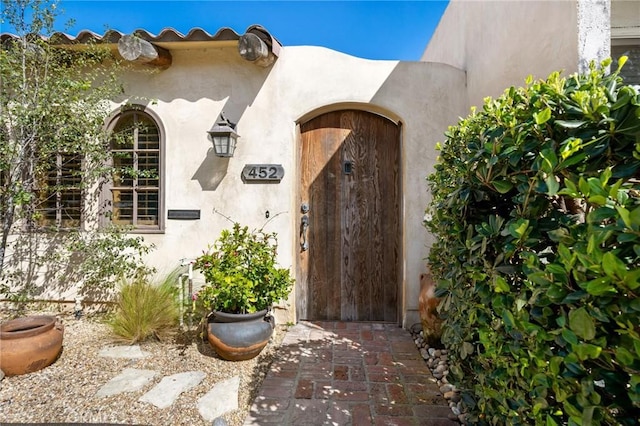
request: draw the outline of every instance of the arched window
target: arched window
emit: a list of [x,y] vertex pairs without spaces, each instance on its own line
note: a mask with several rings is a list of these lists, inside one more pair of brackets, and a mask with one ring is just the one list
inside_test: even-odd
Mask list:
[[156,120],[140,108],[126,110],[117,116],[112,125],[110,143],[113,170],[110,188],[110,196],[107,201],[110,206],[110,219],[113,224],[133,226],[136,230],[161,230],[163,225],[162,214],[162,137],[161,130]]

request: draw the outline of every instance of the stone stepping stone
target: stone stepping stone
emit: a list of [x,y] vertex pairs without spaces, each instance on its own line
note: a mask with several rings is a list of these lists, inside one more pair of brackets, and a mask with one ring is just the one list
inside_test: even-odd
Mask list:
[[240,381],[240,377],[236,376],[218,383],[207,393],[198,400],[197,407],[201,417],[209,423],[213,421],[227,412],[234,410],[238,408],[238,392]]
[[141,389],[153,379],[158,373],[152,370],[147,370],[127,368],[119,375],[113,378],[99,389],[95,396],[103,397],[110,396],[125,392],[133,392]]
[[173,404],[180,394],[198,385],[204,378],[206,374],[200,371],[191,371],[189,372],[180,373],[165,377],[153,388],[142,396],[139,401],[150,403],[161,409],[167,408]]
[[129,345],[125,346],[112,346],[106,347],[100,350],[99,356],[104,357],[115,358],[138,359],[147,357],[149,353],[142,351],[139,345]]

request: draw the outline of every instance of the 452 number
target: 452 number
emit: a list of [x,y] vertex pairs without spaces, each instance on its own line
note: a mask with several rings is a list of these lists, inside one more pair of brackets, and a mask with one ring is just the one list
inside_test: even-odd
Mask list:
[[242,172],[243,181],[280,181],[284,175],[284,170],[281,164],[246,164]]

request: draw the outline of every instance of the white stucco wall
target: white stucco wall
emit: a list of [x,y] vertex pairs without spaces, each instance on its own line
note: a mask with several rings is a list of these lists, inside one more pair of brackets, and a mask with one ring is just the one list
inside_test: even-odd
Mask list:
[[[536,0],[521,1],[451,0],[432,38],[423,55],[423,60],[450,64],[467,71],[468,104],[480,106],[485,96],[497,97],[511,85],[521,86],[528,75],[538,78],[546,78],[552,71],[563,70],[568,74],[578,70],[580,54],[598,48],[584,42],[593,35],[587,31],[581,32],[579,37],[577,0],[540,1]],[[598,28],[594,14],[590,14],[591,4],[581,7],[583,22],[594,22],[593,28]],[[581,51],[577,48],[580,42],[582,47]]]
[[[428,199],[425,177],[432,169],[437,154],[434,148],[449,124],[465,112],[464,73],[448,65],[420,62],[374,61],[361,59],[319,47],[285,47],[274,66],[264,69],[242,60],[234,47],[185,49],[184,42],[180,49],[172,50],[173,64],[166,70],[153,73],[133,72],[125,75],[127,102],[142,103],[161,118],[166,134],[165,214],[167,209],[201,209],[201,220],[166,220],[165,233],[144,235],[145,239],[157,246],[147,261],[162,271],[170,271],[181,259],[197,257],[230,224],[223,215],[251,227],[261,227],[266,224],[265,212],[269,211],[271,218],[265,229],[279,233],[279,263],[294,270],[297,257],[299,209],[297,205],[297,123],[327,110],[353,107],[378,112],[402,123],[403,241],[403,277],[404,297],[400,308],[405,326],[418,322],[417,307],[420,273],[424,270],[430,242],[421,222]],[[236,130],[241,136],[233,159],[215,158],[207,133],[222,110],[231,121],[238,123]],[[281,163],[285,170],[284,180],[277,184],[246,184],[241,179],[242,168],[249,163]],[[291,295],[291,308],[287,314],[291,319],[295,309]]]

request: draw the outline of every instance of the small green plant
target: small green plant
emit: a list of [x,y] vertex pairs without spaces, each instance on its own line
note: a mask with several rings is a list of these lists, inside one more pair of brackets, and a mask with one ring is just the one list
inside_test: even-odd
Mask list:
[[123,280],[118,300],[116,313],[109,322],[112,331],[121,338],[131,343],[139,342],[150,339],[163,340],[172,335],[178,323],[179,309],[176,300],[176,290],[175,285],[179,271],[176,270],[169,274],[158,284],[152,283],[145,274],[139,274],[129,280]]
[[249,231],[248,227],[235,223],[232,230],[225,229],[212,247],[195,260],[194,269],[201,271],[207,283],[196,295],[198,301],[205,309],[233,313],[251,313],[270,308],[276,302],[287,297],[292,289],[293,280],[288,269],[279,268],[276,263],[277,245],[276,234],[262,231]]

